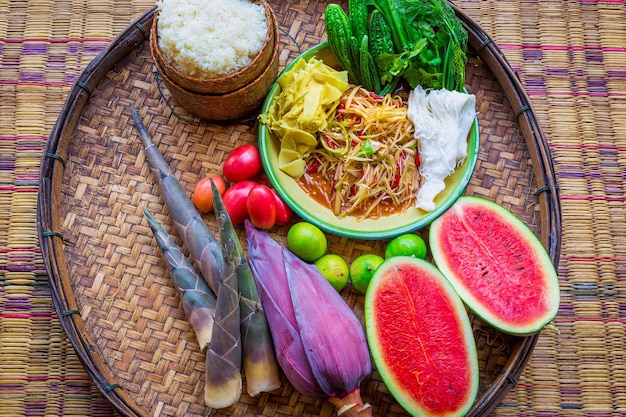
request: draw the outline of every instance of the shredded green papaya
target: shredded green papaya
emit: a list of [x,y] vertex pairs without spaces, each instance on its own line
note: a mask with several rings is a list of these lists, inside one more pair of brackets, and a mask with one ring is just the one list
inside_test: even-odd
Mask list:
[[419,175],[416,164],[417,154],[417,142],[413,135],[414,127],[407,117],[407,104],[401,97],[389,95],[381,97],[357,85],[345,93],[334,119],[320,135],[328,137],[346,136],[341,152],[329,152],[327,147],[317,147],[306,160],[307,166],[316,169],[308,169],[302,181],[314,181],[330,184],[327,198],[335,215],[342,217],[350,215],[359,218],[376,218],[388,214],[387,210],[396,211],[400,208],[409,206],[414,200],[419,184]]

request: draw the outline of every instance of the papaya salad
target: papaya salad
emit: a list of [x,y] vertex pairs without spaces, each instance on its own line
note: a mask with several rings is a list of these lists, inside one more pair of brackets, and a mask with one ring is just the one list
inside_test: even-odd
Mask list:
[[[349,17],[338,4],[328,4],[325,14],[328,47],[338,65],[328,66],[324,59],[315,56],[307,60],[301,59],[276,80],[281,89],[260,119],[280,142],[278,165],[281,170],[291,176],[308,195],[340,218],[352,216],[358,219],[373,219],[404,212],[413,206],[427,213],[436,209],[435,199],[446,187],[445,180],[463,163],[468,151],[468,136],[475,119],[476,97],[464,91],[467,34],[445,1],[432,1],[420,6],[417,2],[375,0],[370,6],[350,8]],[[403,12],[411,19],[399,19]],[[346,38],[356,38],[356,42],[346,42]]]
[[352,215],[357,217],[376,218],[406,208],[414,202],[419,184],[417,141],[413,135],[413,126],[407,117],[407,103],[399,96],[388,96],[382,97],[359,86],[352,86],[342,98],[333,118],[318,136],[321,145],[312,150],[306,158],[306,170],[298,183],[320,202],[329,207],[337,217]]
[[467,138],[475,113],[475,99],[473,95],[443,90],[429,91],[419,88],[413,90],[408,94],[389,94],[381,96],[358,85],[348,84],[346,72],[335,70],[315,57],[294,67],[278,79],[282,88],[260,119],[280,141],[278,164],[280,169],[291,176],[310,197],[339,217],[352,216],[358,219],[374,219],[404,211],[413,206],[429,212],[435,208],[434,199],[445,186],[445,180],[463,160],[467,153]]

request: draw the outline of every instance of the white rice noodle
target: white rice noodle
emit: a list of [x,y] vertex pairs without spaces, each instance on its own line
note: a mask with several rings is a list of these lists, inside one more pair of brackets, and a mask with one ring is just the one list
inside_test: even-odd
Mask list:
[[476,114],[475,108],[476,100],[474,95],[446,90],[426,90],[419,86],[410,92],[408,103],[408,117],[414,125],[415,129],[414,135],[418,142],[418,147],[420,163],[419,171],[422,179],[416,200],[416,207],[429,212],[434,210],[436,206],[434,200],[437,195],[445,188],[445,180],[464,160],[467,155],[467,138]]

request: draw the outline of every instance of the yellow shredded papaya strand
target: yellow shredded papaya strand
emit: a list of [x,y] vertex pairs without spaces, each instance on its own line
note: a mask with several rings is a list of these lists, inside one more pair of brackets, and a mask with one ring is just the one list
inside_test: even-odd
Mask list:
[[417,150],[412,124],[407,118],[407,105],[401,98],[390,95],[383,97],[376,96],[358,86],[352,88],[343,95],[342,103],[335,113],[335,119],[331,124],[340,123],[345,127],[350,144],[345,154],[331,153],[324,149],[315,149],[307,159],[309,163],[313,158],[319,165],[317,173],[328,173],[328,177],[334,185],[331,189],[334,213],[339,216],[345,216],[359,211],[363,212],[362,217],[375,216],[380,204],[388,199],[396,206],[412,201],[419,186],[419,176],[415,162]]

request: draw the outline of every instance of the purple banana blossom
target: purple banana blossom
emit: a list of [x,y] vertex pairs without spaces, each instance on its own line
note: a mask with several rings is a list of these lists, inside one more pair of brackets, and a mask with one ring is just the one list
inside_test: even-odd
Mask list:
[[256,229],[250,222],[246,221],[249,260],[268,319],[279,363],[293,386],[304,395],[315,397],[325,396],[346,416],[368,416],[372,414],[369,405],[364,405],[360,397],[360,384],[371,372],[371,362],[364,329],[352,310],[314,265],[305,262],[275,241],[266,233]]
[[270,328],[278,362],[288,379],[299,392],[310,397],[321,397],[326,395],[317,382],[307,358],[299,332],[294,310],[289,293],[287,275],[284,266],[285,262],[281,247],[275,241],[256,229],[250,222],[246,221],[246,226],[249,263],[258,288],[259,294]]

